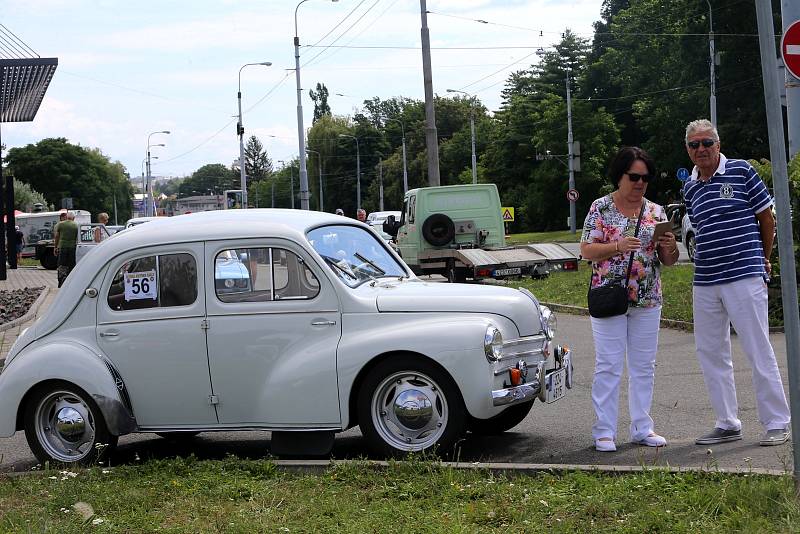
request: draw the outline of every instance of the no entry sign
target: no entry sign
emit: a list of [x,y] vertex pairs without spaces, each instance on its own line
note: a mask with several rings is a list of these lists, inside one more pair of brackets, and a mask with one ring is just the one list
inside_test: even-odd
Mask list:
[[781,42],[781,49],[783,60],[787,70],[796,78],[800,79],[800,19],[791,23],[784,33]]

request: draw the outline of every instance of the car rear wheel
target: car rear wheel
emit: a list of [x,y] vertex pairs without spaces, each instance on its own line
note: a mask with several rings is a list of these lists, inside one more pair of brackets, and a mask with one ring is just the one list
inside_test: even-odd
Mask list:
[[522,422],[527,416],[532,408],[534,401],[528,402],[508,407],[501,413],[489,419],[482,419],[470,418],[469,427],[470,432],[479,435],[497,435],[507,431],[513,428]]
[[696,243],[695,234],[690,232],[691,233],[687,233],[685,245],[687,250],[688,256],[693,263],[695,259],[696,249]]
[[58,264],[58,260],[54,253],[52,249],[47,249],[49,250],[45,250],[40,260],[40,264],[46,269],[51,270],[57,269]]
[[117,437],[109,432],[101,412],[91,396],[75,385],[64,382],[44,384],[33,391],[26,405],[24,418],[26,438],[32,451],[41,463],[52,462],[68,464],[90,465],[101,461],[110,454],[117,444]]
[[456,385],[448,375],[431,362],[415,357],[400,357],[382,362],[369,372],[360,389],[358,399],[359,421],[362,433],[369,446],[374,452],[383,456],[400,456],[413,451],[427,451],[448,452],[464,434],[466,419],[462,398]]

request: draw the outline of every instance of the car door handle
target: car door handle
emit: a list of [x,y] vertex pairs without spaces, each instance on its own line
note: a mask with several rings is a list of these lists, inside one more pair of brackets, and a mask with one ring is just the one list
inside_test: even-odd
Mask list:
[[312,321],[311,324],[313,326],[332,326],[336,325],[336,321],[328,320],[320,320],[316,321]]
[[102,337],[116,337],[120,336],[118,332],[115,332],[111,331],[113,332],[100,332],[99,336],[100,335]]

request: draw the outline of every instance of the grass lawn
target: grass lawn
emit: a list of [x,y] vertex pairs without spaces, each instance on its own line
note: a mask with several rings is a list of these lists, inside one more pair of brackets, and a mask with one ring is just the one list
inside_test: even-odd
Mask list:
[[579,242],[582,229],[578,229],[574,235],[568,230],[548,232],[540,232],[513,234],[507,237],[506,241],[508,245],[517,244],[537,243],[558,242]]
[[33,476],[0,478],[0,529],[4,532],[259,532],[629,532],[798,532],[800,523],[791,477],[683,473],[674,475],[657,469],[639,474],[609,475],[576,472],[505,477],[477,471],[459,471],[424,461],[402,462],[383,468],[355,464],[332,467],[320,474],[298,474],[278,470],[269,461],[228,459],[219,461],[197,461],[192,458],[159,460],[108,470],[47,471]]
[[[583,307],[587,307],[587,296],[589,280],[591,271],[587,261],[579,262],[579,272],[555,272],[545,279],[537,280],[526,279],[516,282],[509,282],[510,287],[522,286],[530,290],[542,301]],[[670,267],[663,267],[661,273],[664,302],[662,310],[662,318],[692,322],[692,289],[693,265],[680,264]]]

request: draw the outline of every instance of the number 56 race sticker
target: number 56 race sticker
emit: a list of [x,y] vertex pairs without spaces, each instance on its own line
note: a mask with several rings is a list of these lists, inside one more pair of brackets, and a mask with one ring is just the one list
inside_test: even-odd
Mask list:
[[156,271],[144,271],[146,272],[125,273],[124,285],[125,289],[125,300],[128,301],[140,299],[157,299],[156,284]]

